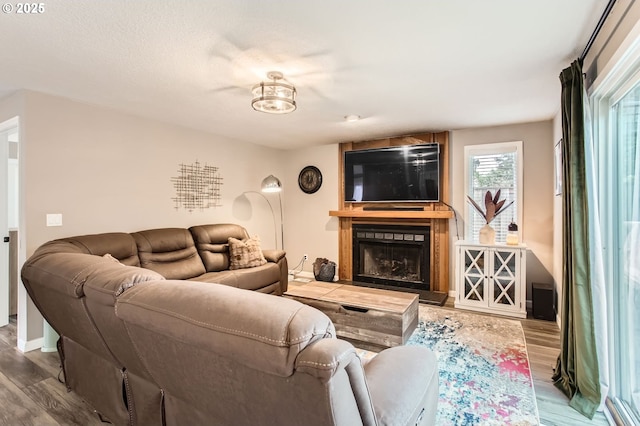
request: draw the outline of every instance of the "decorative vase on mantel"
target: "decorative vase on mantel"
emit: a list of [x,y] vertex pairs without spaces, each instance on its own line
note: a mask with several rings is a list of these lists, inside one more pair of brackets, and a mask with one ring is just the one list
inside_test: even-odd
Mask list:
[[495,231],[488,223],[480,228],[478,238],[480,244],[491,245],[495,245]]

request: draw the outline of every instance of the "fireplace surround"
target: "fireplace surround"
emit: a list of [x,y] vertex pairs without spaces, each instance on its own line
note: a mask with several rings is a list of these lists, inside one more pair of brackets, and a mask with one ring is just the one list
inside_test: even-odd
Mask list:
[[428,226],[379,225],[368,224],[354,224],[352,233],[353,243],[353,281],[430,291],[430,251],[430,230]]
[[[358,283],[354,277],[353,234],[353,225],[393,225],[429,227],[429,250],[428,279],[429,291],[425,291],[407,288],[406,291],[424,293],[426,297],[437,296],[439,300],[445,300],[449,292],[449,272],[450,266],[449,251],[449,220],[455,216],[449,205],[450,201],[449,178],[449,132],[441,132],[357,142],[345,142],[340,144],[339,160],[339,192],[338,209],[329,211],[330,216],[338,218],[338,278],[345,283]],[[401,146],[426,143],[440,143],[441,175],[441,201],[428,203],[418,202],[377,203],[369,202],[346,202],[344,196],[343,158],[346,151],[394,146]],[[373,286],[397,290],[401,287],[379,284],[369,284]]]

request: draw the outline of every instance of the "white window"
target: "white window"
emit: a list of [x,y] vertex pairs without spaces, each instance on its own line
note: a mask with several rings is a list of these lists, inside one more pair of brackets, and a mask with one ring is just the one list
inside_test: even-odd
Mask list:
[[467,196],[472,198],[485,210],[485,196],[488,190],[494,197],[500,189],[500,200],[505,200],[504,207],[513,202],[509,207],[503,209],[490,223],[496,233],[496,242],[505,242],[508,226],[512,221],[517,224],[521,240],[522,230],[522,141],[465,146],[465,220],[466,226],[465,240],[472,241],[478,241],[478,233],[481,227],[485,225],[485,219],[468,203]]

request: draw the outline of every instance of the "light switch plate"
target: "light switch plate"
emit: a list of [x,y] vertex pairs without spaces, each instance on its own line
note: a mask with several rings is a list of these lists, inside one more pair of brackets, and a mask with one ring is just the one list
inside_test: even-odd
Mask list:
[[62,214],[47,214],[46,217],[46,226],[50,227],[53,226],[62,226]]

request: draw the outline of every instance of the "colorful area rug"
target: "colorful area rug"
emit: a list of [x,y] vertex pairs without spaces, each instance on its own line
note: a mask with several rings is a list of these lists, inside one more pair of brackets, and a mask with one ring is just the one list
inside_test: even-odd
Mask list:
[[440,397],[436,425],[539,425],[539,418],[523,330],[519,321],[485,316],[465,312],[434,308],[420,305],[418,327],[406,345],[423,345],[433,350],[438,357]]

